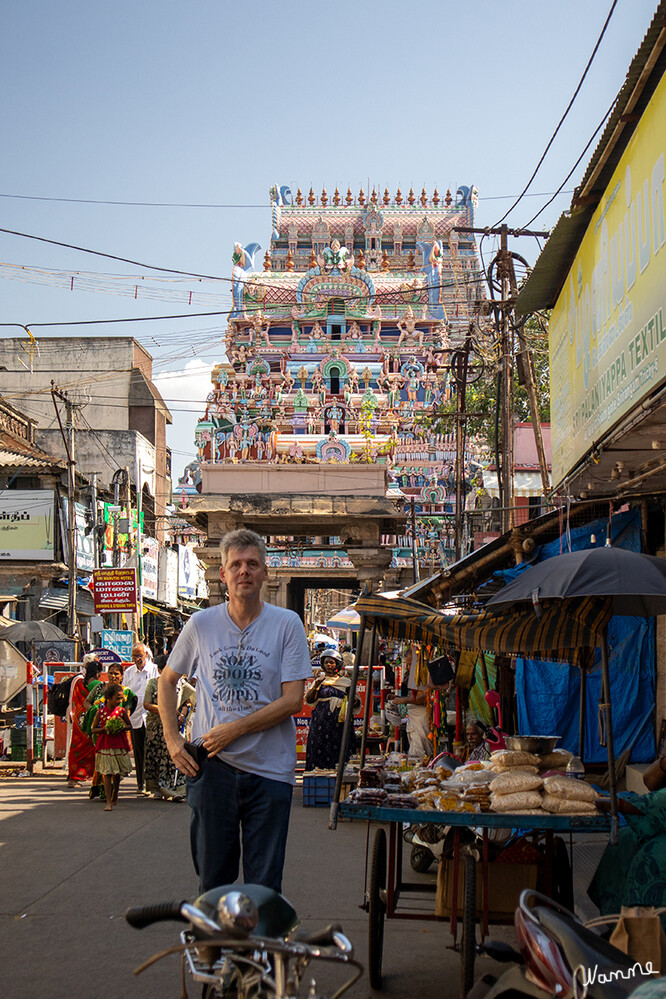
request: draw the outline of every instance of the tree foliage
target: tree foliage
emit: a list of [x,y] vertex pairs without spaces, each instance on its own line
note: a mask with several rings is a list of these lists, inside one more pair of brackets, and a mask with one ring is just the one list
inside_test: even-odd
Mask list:
[[[497,406],[499,365],[487,352],[484,372],[477,381],[467,386],[465,411],[470,415],[465,422],[468,440],[476,439],[480,446],[494,452],[500,419],[500,414]],[[531,316],[524,326],[524,336],[533,361],[538,413],[541,423],[550,421],[550,392],[547,329],[542,317]],[[532,422],[527,389],[519,384],[518,365],[514,357],[513,405],[514,418],[519,422]],[[432,420],[432,429],[439,433],[454,432],[456,424],[457,400],[454,392],[449,402],[440,405]],[[516,351],[518,347],[517,337],[514,337]]]

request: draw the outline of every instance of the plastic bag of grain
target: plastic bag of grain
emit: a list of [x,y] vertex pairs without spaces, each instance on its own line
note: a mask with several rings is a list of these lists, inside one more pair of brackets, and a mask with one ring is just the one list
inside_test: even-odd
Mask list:
[[490,785],[491,792],[501,794],[513,793],[540,789],[542,785],[542,779],[536,774],[517,772],[512,767],[512,769],[500,774],[493,779]]
[[567,799],[568,800],[579,800],[592,802],[599,797],[599,793],[590,785],[581,780],[554,775],[543,778],[543,784],[545,789],[548,794]]
[[533,790],[504,794],[491,793],[491,807],[493,811],[500,812],[521,812],[526,809],[538,809],[541,805],[541,795],[539,791]]
[[545,793],[542,798],[541,807],[546,811],[557,814],[598,814],[593,802],[579,799],[567,799],[553,794]]
[[499,764],[495,764],[491,767],[491,771],[496,774],[517,773],[538,774],[540,769],[536,766],[525,765],[513,766],[502,766]]
[[524,751],[513,751],[504,749],[491,753],[491,761],[493,765],[499,765],[503,767],[519,766],[523,765],[534,766],[539,766],[539,757],[535,754]]
[[567,765],[574,756],[569,751],[562,749],[555,749],[550,753],[544,754],[540,756],[540,761],[539,766],[543,769],[565,769]]

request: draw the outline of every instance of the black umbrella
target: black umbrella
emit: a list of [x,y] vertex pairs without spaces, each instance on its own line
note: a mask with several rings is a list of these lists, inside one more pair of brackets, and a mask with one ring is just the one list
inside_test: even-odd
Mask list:
[[68,636],[58,627],[46,621],[37,620],[18,622],[0,630],[0,638],[13,642],[56,641],[67,640]]
[[[526,570],[489,600],[486,606],[490,610],[500,610],[525,601],[533,603],[537,612],[540,600],[559,600],[595,596],[611,598],[613,614],[645,617],[666,613],[666,560],[611,546],[568,553],[553,557]],[[601,638],[602,682],[603,709],[606,725],[612,824],[611,842],[617,841],[617,806],[608,660],[607,628],[604,627]],[[584,670],[581,674],[581,727],[583,720]]]
[[666,560],[620,548],[600,547],[560,555],[546,560],[526,570],[491,598],[487,604],[487,608],[498,609],[512,606],[516,601],[598,596],[613,598],[612,609],[613,614],[637,616],[652,616],[666,613]]

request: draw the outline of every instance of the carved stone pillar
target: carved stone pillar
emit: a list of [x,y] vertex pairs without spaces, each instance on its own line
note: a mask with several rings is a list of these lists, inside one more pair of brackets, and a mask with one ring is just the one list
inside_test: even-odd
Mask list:
[[366,584],[371,592],[377,591],[380,587],[385,572],[390,565],[392,558],[392,553],[391,549],[371,547],[355,548],[346,545],[346,551],[357,573],[358,580],[362,587]]

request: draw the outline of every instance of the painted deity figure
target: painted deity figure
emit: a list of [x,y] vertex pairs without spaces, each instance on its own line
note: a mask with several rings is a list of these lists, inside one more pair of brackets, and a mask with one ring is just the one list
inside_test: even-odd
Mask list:
[[398,407],[400,403],[400,390],[402,383],[402,379],[395,378],[391,379],[388,379],[389,383],[388,397],[387,400],[389,407],[393,409]]
[[443,351],[450,349],[450,345],[447,328],[445,324],[441,323],[434,330],[435,341]]
[[350,252],[345,246],[341,246],[339,241],[336,237],[331,243],[330,247],[326,247],[323,251],[323,260],[326,268],[336,268],[342,271],[346,271],[350,258]]
[[240,365],[244,365],[247,363],[248,355],[247,349],[243,343],[241,343],[232,348],[232,354],[234,363]]
[[298,325],[294,322],[292,322],[292,337],[290,342],[289,349],[292,353],[300,351],[299,340],[299,329]]
[[291,393],[294,383],[294,379],[291,371],[287,368],[283,376],[283,387],[286,394],[288,395]]
[[360,326],[356,320],[353,320],[348,329],[347,333],[347,337],[353,340],[359,340],[362,338],[362,334]]
[[315,368],[313,372],[311,382],[312,386],[312,390],[319,395],[320,391],[323,386],[323,378],[321,372],[319,368]]
[[310,336],[316,340],[314,341],[319,341],[325,339],[326,335],[321,325],[317,319],[312,327]]
[[328,419],[330,427],[333,431],[338,432],[343,413],[341,409],[336,404],[328,410]]
[[408,305],[403,318],[395,324],[400,332],[400,336],[398,340],[399,347],[406,338],[411,342],[416,337],[418,338],[419,350],[421,350],[423,346],[424,331],[422,329],[416,330],[416,322],[413,311],[412,306]]
[[268,333],[271,323],[264,315],[260,308],[254,315],[250,322],[250,333],[249,340],[251,347],[255,347],[261,337],[264,341],[269,348],[272,346]]
[[381,321],[376,321],[374,324],[374,344],[376,348],[379,348],[381,341]]
[[420,381],[418,369],[415,367],[409,367],[405,374],[404,383],[407,389],[407,400],[410,405],[411,403],[411,408],[415,408],[418,390],[420,386]]

